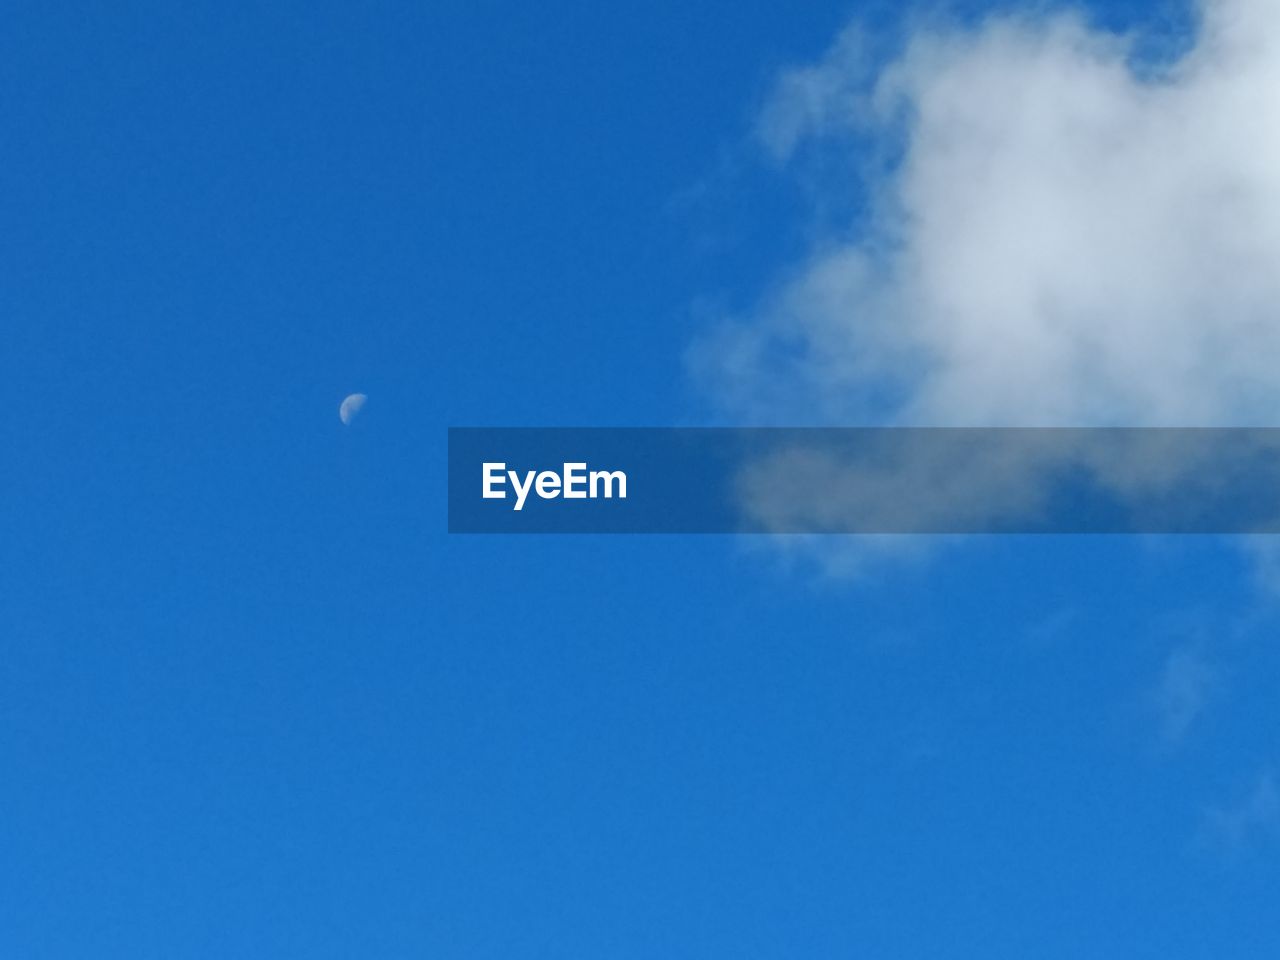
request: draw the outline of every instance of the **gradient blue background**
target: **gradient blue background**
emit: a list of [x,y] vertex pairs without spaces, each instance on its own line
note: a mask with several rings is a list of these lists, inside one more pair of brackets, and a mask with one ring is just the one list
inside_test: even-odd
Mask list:
[[[799,197],[746,144],[752,114],[780,66],[817,57],[851,15],[882,25],[889,6],[772,3],[524,4],[472,1],[434,4],[8,3],[0,36],[0,691],[0,956],[7,958],[444,957],[1261,957],[1280,949],[1280,844],[1264,829],[1227,849],[1204,838],[1205,811],[1239,797],[1277,756],[1275,620],[1239,554],[1216,541],[984,540],[853,582],[834,581],[757,543],[725,538],[459,538],[444,533],[447,425],[663,425],[705,422],[712,406],[686,377],[681,356],[716,304],[747,303],[805,242]],[[1177,744],[1162,736],[1148,699],[1171,650],[1190,646],[1212,663],[1222,691]],[[1136,4],[1094,10],[1113,27],[1161,16],[1176,33],[1185,10]],[[339,424],[336,404],[353,389],[371,397],[354,429]]]

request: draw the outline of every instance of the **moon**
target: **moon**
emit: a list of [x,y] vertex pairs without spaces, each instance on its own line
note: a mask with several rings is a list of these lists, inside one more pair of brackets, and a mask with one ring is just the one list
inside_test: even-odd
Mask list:
[[360,393],[353,393],[345,398],[340,405],[339,414],[340,419],[344,425],[349,425],[354,419],[367,401],[367,395]]

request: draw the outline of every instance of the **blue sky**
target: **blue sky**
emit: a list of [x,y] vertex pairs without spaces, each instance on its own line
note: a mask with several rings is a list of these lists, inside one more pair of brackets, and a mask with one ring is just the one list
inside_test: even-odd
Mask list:
[[[829,557],[729,538],[464,538],[445,534],[445,429],[451,425],[672,425],[752,418],[693,362],[724,314],[770,341],[770,298],[802,281],[848,197],[829,182],[847,154],[809,152],[790,165],[762,146],[759,116],[786,70],[819,63],[851,19],[879,39],[908,30],[880,4],[468,4],[121,4],[107,12],[45,2],[16,5],[0,38],[1,378],[8,388],[0,540],[0,957],[1259,957],[1280,948],[1280,760],[1274,601],[1262,559],[1218,540],[980,539],[845,578]],[[1091,24],[1189,37],[1187,10],[1134,4],[1093,9]],[[943,399],[968,369],[935,338],[947,377],[912,388]],[[1146,392],[1115,393],[1116,417],[1166,397],[1153,376]],[[351,429],[338,422],[337,403],[357,389],[371,400]],[[842,406],[806,407],[811,370],[791,409],[816,421]],[[1096,384],[1063,379],[1063,410]],[[749,372],[731,396],[769,395]],[[978,24],[984,7],[967,3],[954,19]]]

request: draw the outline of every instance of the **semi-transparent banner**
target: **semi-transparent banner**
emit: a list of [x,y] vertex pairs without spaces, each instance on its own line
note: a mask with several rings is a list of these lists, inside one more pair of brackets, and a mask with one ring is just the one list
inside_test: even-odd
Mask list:
[[785,533],[792,534],[1159,533],[1244,534],[1280,532],[1280,428],[451,428],[449,432],[449,531],[456,533]]

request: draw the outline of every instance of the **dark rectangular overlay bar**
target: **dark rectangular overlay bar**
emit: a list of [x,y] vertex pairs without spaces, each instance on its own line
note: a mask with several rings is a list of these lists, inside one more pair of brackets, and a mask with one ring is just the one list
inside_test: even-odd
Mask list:
[[449,531],[456,533],[778,533],[801,534],[1150,533],[1243,534],[1280,532],[1280,428],[450,428],[449,433]]

